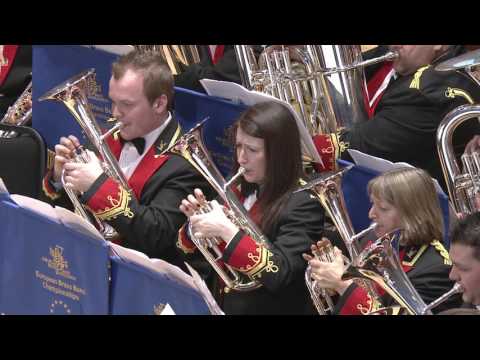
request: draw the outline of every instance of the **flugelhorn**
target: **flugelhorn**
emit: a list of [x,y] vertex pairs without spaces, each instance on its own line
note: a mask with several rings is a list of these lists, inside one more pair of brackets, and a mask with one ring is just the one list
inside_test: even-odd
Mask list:
[[[240,168],[236,175],[228,182],[223,177],[213,161],[203,141],[202,129],[205,119],[185,134],[171,147],[165,151],[181,156],[186,160],[207,180],[220,196],[229,210],[229,217],[232,221],[236,225],[247,234],[256,242],[268,248],[270,248],[267,238],[250,218],[246,210],[231,188],[231,185],[242,175],[244,170]],[[238,272],[228,265],[221,262],[222,252],[217,245],[220,241],[219,239],[206,239],[208,240],[197,239],[192,235],[192,239],[200,251],[229,288],[238,291],[247,291],[255,289],[261,286],[261,283],[256,279]],[[202,208],[201,212],[209,212],[208,204]],[[226,272],[223,267],[227,268]]]
[[[95,83],[95,69],[90,69],[79,74],[67,80],[63,83],[55,87],[42,96],[38,101],[52,100],[59,101],[63,103],[79,124],[93,147],[102,163],[102,167],[106,174],[111,177],[116,181],[132,196],[134,195],[116,159],[105,141],[106,135],[118,130],[122,125],[118,124],[104,135],[95,118],[88,103],[88,97],[92,90],[96,88]],[[75,208],[78,209],[85,207],[78,199],[78,194],[66,189],[67,193]],[[117,235],[108,224],[104,223],[104,230],[102,234],[108,241]],[[90,222],[91,220],[86,211],[80,211],[80,215]],[[76,161],[84,161],[87,157],[76,156]],[[100,220],[96,219],[93,225],[97,225]],[[93,213],[90,214],[95,217]]]

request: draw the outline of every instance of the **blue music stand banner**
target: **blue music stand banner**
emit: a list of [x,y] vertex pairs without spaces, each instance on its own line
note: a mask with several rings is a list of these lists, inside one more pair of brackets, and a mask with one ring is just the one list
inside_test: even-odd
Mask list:
[[111,64],[117,59],[118,55],[94,48],[78,45],[34,45],[33,50],[33,57],[32,76],[33,80],[32,95],[33,116],[32,125],[43,137],[48,148],[53,150],[60,137],[73,134],[84,143],[85,139],[81,132],[81,128],[63,104],[56,101],[45,101],[39,102],[38,99],[51,89],[78,74],[91,68],[95,68],[97,87],[95,96],[88,97],[91,108],[100,126],[108,128],[112,125],[105,121],[111,117],[111,103],[108,97],[108,85],[111,74]]
[[[342,180],[342,188],[346,204],[355,232],[358,232],[366,228],[370,225],[371,221],[368,217],[368,213],[370,209],[371,205],[367,190],[368,182],[375,177],[379,175],[379,172],[373,170],[365,167],[355,165],[355,166],[344,174]],[[443,193],[438,193],[440,204],[444,218],[444,245],[448,250],[450,243],[448,235],[449,227],[449,204],[448,197]],[[338,160],[338,164],[342,167],[352,165],[349,161]]]
[[29,210],[19,207],[13,201],[0,201],[0,215],[3,220],[0,235],[0,313],[5,314],[108,314],[108,246],[104,243],[66,227],[63,225]]
[[167,304],[170,306],[177,315],[209,315],[210,312],[203,298],[195,291],[173,280],[167,278],[161,274],[152,271],[140,265],[122,260],[115,256],[111,256],[111,263],[110,313],[117,315],[159,315]]
[[247,105],[237,104],[229,100],[211,96],[183,88],[175,87],[175,115],[185,132],[207,117],[210,119],[204,124],[204,141],[206,146],[210,152],[213,160],[219,169],[223,176],[227,177],[230,172],[233,165],[233,144],[230,138],[231,127],[239,117],[241,113],[247,109]]

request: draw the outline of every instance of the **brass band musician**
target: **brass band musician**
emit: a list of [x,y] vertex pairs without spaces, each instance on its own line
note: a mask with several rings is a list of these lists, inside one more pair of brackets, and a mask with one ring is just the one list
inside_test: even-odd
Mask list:
[[[431,178],[424,170],[412,168],[389,171],[371,180],[368,186],[368,191],[373,204],[368,215],[377,225],[372,234],[368,234],[362,242],[364,246],[379,237],[395,229],[402,229],[399,256],[403,269],[425,303],[429,303],[453,287],[453,282],[447,277],[452,264],[447,251],[442,244],[443,238],[443,220],[438,197]],[[334,262],[324,262],[305,254],[305,258],[312,267],[312,276],[317,282],[320,287],[333,290],[340,295],[336,304],[335,313],[340,314],[367,314],[383,306],[393,305],[393,300],[387,295],[382,296],[382,304],[378,304],[366,291],[351,280],[342,281],[341,277],[345,269],[344,260],[338,256]],[[439,311],[459,304],[459,296],[450,298],[448,302],[434,310]],[[341,254],[340,250],[336,249],[337,255]],[[317,249],[313,245],[312,250]]]

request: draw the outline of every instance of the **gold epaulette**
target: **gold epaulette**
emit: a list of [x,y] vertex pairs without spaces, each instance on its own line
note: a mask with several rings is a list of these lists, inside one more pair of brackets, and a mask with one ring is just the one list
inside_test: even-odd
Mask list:
[[426,66],[419,68],[415,74],[414,73],[414,78],[410,84],[409,88],[416,89],[418,90],[420,87],[420,79],[424,71],[430,67],[430,65],[426,65]]
[[431,241],[431,245],[435,247],[435,249],[439,252],[443,259],[445,265],[452,265],[452,262],[449,256],[449,254],[448,252],[440,241],[436,240]]

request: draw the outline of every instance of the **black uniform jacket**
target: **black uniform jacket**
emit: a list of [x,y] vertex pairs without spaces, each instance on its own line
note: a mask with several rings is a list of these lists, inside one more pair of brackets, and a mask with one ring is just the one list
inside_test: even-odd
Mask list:
[[[271,245],[270,249],[259,244],[240,230],[225,249],[222,260],[242,274],[259,281],[262,286],[257,289],[246,292],[242,292],[226,289],[222,285],[218,276],[213,291],[217,297],[220,305],[226,314],[295,314],[314,313],[314,308],[306,287],[304,277],[307,264],[302,257],[302,253],[310,253],[310,246],[316,241],[320,239],[324,220],[324,212],[319,202],[308,192],[293,193],[271,232],[265,234]],[[178,247],[186,253],[194,253],[195,246],[188,237],[184,229],[179,232]],[[257,223],[261,216],[257,203],[249,211],[250,217]]]
[[[208,45],[200,45],[199,48],[201,62],[193,64],[185,68],[183,72],[175,76],[174,75],[175,85],[176,86],[189,89],[199,92],[205,93],[205,90],[198,80],[205,79],[209,79],[234,82],[235,83],[241,84],[241,80],[234,47],[233,45],[225,45],[223,55],[215,65],[212,61]],[[255,46],[254,50],[257,55],[261,52],[260,47]]]
[[[432,64],[421,68],[411,75],[405,76],[399,76],[396,80],[392,79],[375,109],[374,116],[368,121],[355,124],[351,129],[325,140],[321,154],[325,164],[331,168],[338,156],[351,161],[347,149],[352,148],[374,156],[382,157],[394,162],[407,162],[414,166],[425,169],[442,184],[444,184],[443,176],[436,146],[436,132],[439,124],[448,112],[461,105],[480,102],[480,89],[469,76],[462,71],[439,72],[434,69],[435,64],[458,55],[463,51],[461,47],[455,46]],[[472,119],[462,124],[455,132],[454,137],[455,150],[458,155],[463,152],[465,144],[475,134],[480,133],[480,128],[477,120]],[[376,55],[382,52],[382,48],[375,49]],[[368,74],[373,75],[371,69]]]
[[[451,267],[451,262],[448,252],[443,246],[441,242],[434,240],[429,245],[417,246],[408,246],[400,249],[399,257],[403,268],[412,284],[424,302],[428,304],[442,295],[453,287],[454,282],[449,279],[449,274]],[[397,305],[394,299],[383,291],[380,287],[376,287],[381,296],[381,304],[371,298],[369,294],[361,287],[353,283],[339,299],[336,305],[334,313],[342,315],[357,315],[366,314],[379,308],[385,306]],[[436,313],[446,309],[459,306],[461,303],[461,295],[452,296],[452,297],[443,304],[431,310]]]
[[[129,194],[122,186],[104,174],[100,176],[86,193],[82,196],[81,201],[101,220],[105,221],[114,227],[121,237],[119,243],[123,246],[140,251],[151,257],[160,258],[180,266],[178,253],[175,246],[178,231],[187,219],[179,209],[180,202],[198,186],[209,196],[211,189],[206,181],[188,162],[178,155],[161,153],[175,142],[181,134],[181,128],[176,120],[172,119],[160,136],[147,152],[128,181],[130,186],[133,190],[133,194]],[[118,159],[121,152],[122,145],[119,139],[110,136],[108,142],[113,154]],[[43,186],[45,194],[52,199],[58,198],[60,194],[56,194],[49,181],[51,171],[44,179]]]

